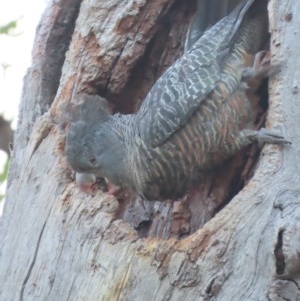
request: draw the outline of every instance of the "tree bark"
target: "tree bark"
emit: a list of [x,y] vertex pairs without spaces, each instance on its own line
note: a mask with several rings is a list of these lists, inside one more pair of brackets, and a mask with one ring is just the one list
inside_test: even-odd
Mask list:
[[[0,300],[86,300],[187,300],[300,300],[300,258],[299,159],[300,144],[299,131],[299,73],[300,33],[298,29],[300,21],[300,1],[271,0],[269,4],[272,62],[281,64],[281,70],[269,82],[269,107],[266,126],[277,127],[293,144],[289,147],[265,145],[262,150],[257,163],[244,152],[226,163],[226,170],[217,170],[206,178],[190,201],[186,199],[151,203],[133,196],[127,196],[117,199],[99,190],[93,195],[84,194],[75,186],[73,174],[64,157],[64,142],[65,124],[69,103],[80,103],[80,93],[98,94],[107,99],[115,112],[128,113],[136,111],[150,88],[163,71],[182,53],[187,27],[195,9],[196,1],[166,0],[127,0],[85,1],[57,0],[50,3],[39,26],[33,52],[33,64],[25,79],[20,118],[12,156],[0,239]],[[237,194],[237,182],[243,173],[248,183]],[[225,2],[231,6],[238,1]],[[254,174],[250,180],[251,170]]]

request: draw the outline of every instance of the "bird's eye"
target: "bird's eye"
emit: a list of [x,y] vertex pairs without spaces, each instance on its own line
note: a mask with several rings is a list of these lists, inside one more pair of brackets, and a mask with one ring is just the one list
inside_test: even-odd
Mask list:
[[96,160],[95,156],[91,156],[93,155],[89,156],[89,162],[94,165],[96,162]]

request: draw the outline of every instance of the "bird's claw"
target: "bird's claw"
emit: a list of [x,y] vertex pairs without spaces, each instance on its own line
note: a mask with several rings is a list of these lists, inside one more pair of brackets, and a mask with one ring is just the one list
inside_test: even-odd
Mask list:
[[269,51],[264,50],[257,53],[254,58],[254,62],[252,67],[248,67],[243,70],[242,78],[247,81],[247,80],[255,78],[260,78],[269,77],[278,72],[280,67],[280,64],[271,64],[271,56]]
[[109,181],[109,180],[105,178],[105,182],[106,182],[107,189],[106,193],[108,193],[108,194],[116,196],[121,189],[121,187],[116,185],[115,185]]
[[273,130],[263,128],[258,131],[254,132],[255,134],[253,138],[260,144],[264,143],[275,144],[291,144],[291,142],[287,140],[282,136],[278,133],[273,131]]

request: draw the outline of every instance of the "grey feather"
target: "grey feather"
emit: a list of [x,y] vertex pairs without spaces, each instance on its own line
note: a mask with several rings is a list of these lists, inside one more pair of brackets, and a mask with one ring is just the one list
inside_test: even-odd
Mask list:
[[180,58],[162,75],[150,91],[137,114],[139,125],[139,133],[143,140],[149,145],[153,147],[157,146],[165,141],[188,120],[206,98],[214,89],[216,85],[221,79],[221,75],[225,60],[228,56],[243,19],[249,8],[255,0],[246,0],[241,3],[230,15],[224,18],[211,28]]

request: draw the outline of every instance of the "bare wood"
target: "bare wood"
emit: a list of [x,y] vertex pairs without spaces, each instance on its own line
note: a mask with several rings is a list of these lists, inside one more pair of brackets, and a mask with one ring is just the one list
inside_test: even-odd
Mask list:
[[[299,186],[298,148],[299,132],[298,83],[294,80],[299,78],[296,64],[300,47],[298,33],[300,2],[273,0],[269,2],[273,60],[283,62],[281,72],[271,81],[268,125],[277,126],[294,144],[288,148],[265,146],[254,176],[245,188],[223,209],[200,229],[184,239],[139,238],[138,233],[125,221],[117,218],[122,206],[116,199],[98,191],[95,196],[88,196],[78,190],[72,181],[72,175],[63,155],[63,138],[60,123],[64,118],[64,111],[69,101],[76,102],[79,92],[101,93],[126,112],[134,110],[134,106],[140,101],[155,79],[182,50],[185,27],[179,26],[191,12],[183,2],[169,0],[103,1],[89,0],[82,3],[68,53],[62,71],[60,82],[50,114],[46,113],[37,119],[24,113],[19,128],[25,127],[30,136],[28,143],[20,130],[13,156],[3,220],[0,249],[0,300],[199,300],[299,300],[299,294]],[[32,71],[24,83],[32,88],[24,90],[23,103],[32,109],[37,104],[41,105],[41,93]],[[158,30],[162,28],[159,22],[163,16],[169,16],[170,20],[177,20],[178,24],[170,26],[163,35],[166,47],[158,47],[162,42],[155,37]],[[50,6],[48,13],[53,23],[57,13],[56,6]],[[147,70],[144,79],[140,79],[138,70]],[[145,69],[135,68],[145,58]],[[41,61],[46,58],[46,51],[40,51]],[[133,32],[134,24],[138,24],[139,32]],[[63,8],[64,0],[55,2]],[[177,6],[187,10],[180,14]],[[32,131],[26,126],[34,122]],[[38,116],[47,111],[44,106]],[[131,75],[137,82],[129,81]],[[138,83],[138,89],[132,89]]]

